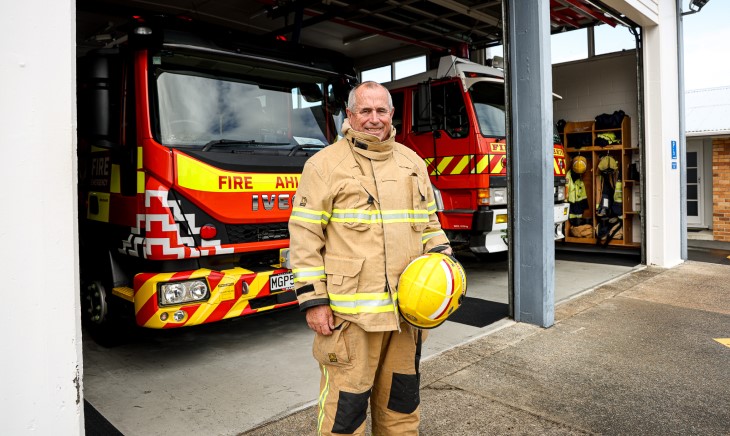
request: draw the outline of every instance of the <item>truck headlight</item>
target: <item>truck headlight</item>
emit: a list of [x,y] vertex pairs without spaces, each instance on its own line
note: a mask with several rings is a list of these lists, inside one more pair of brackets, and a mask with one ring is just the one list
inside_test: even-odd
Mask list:
[[159,284],[158,300],[159,306],[167,306],[206,300],[209,296],[209,289],[207,283],[204,279],[193,279],[195,280],[179,281]]
[[565,187],[563,186],[558,186],[554,188],[556,192],[557,201],[561,201],[565,200]]
[[499,188],[490,188],[490,205],[494,206],[495,205],[502,205],[507,204],[507,187],[501,187]]

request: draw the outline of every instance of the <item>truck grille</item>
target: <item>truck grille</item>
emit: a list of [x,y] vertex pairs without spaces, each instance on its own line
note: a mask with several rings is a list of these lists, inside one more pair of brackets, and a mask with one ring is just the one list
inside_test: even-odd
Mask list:
[[237,225],[226,225],[226,229],[229,239],[228,243],[245,243],[289,239],[288,223],[274,223],[272,224]]

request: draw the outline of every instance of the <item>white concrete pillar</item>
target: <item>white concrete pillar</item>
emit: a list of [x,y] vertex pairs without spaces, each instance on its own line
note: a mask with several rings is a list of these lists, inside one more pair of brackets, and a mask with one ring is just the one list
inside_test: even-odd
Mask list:
[[644,26],[643,31],[644,80],[645,94],[645,173],[642,177],[645,184],[646,224],[646,260],[648,265],[671,267],[681,263],[681,239],[682,235],[681,218],[680,179],[681,161],[684,157],[684,150],[680,149],[678,89],[676,5],[676,0],[658,0],[659,26]]
[[2,313],[0,317],[3,351],[0,360],[0,435],[68,435],[83,434],[83,418],[81,336],[79,320],[76,173],[75,58],[75,2],[71,0],[45,0],[8,3],[0,17],[0,139],[2,161],[0,173],[0,259],[2,298]]

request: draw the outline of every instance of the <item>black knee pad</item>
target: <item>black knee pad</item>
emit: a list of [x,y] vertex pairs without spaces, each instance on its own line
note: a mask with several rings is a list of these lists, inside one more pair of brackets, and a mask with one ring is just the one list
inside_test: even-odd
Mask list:
[[393,373],[388,405],[388,409],[405,414],[409,414],[414,412],[420,403],[420,395],[419,388],[420,374],[403,374]]
[[337,409],[332,432],[343,434],[353,434],[357,429],[366,419],[368,403],[371,392],[371,390],[361,393],[353,393],[340,391],[337,405]]

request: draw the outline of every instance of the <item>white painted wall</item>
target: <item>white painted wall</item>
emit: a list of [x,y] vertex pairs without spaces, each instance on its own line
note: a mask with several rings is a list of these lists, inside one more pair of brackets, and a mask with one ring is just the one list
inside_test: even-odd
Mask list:
[[2,122],[0,136],[3,164],[0,173],[0,197],[2,204],[0,227],[3,314],[0,318],[3,348],[0,364],[0,435],[66,435],[83,434],[83,400],[81,396],[82,369],[77,276],[78,264],[76,212],[75,67],[75,3],[71,0],[15,2],[0,15],[0,118]]
[[[680,164],[679,159],[683,158],[679,143],[678,80],[677,53],[676,0],[659,0],[659,18],[661,25],[644,27],[644,73],[646,132],[645,161],[646,223],[647,238],[646,243],[647,264],[665,267],[671,267],[681,263],[681,241],[682,235],[680,219]],[[677,160],[671,159],[671,141],[677,141]],[[676,163],[676,169],[672,168],[672,163]]]
[[638,145],[637,83],[636,54],[633,50],[620,53],[610,54],[580,61],[558,64],[553,67],[553,92],[559,95],[563,98],[554,102],[554,120],[587,121],[594,120],[597,115],[604,113],[610,114],[617,110],[623,110],[631,119],[631,130],[632,146]]

